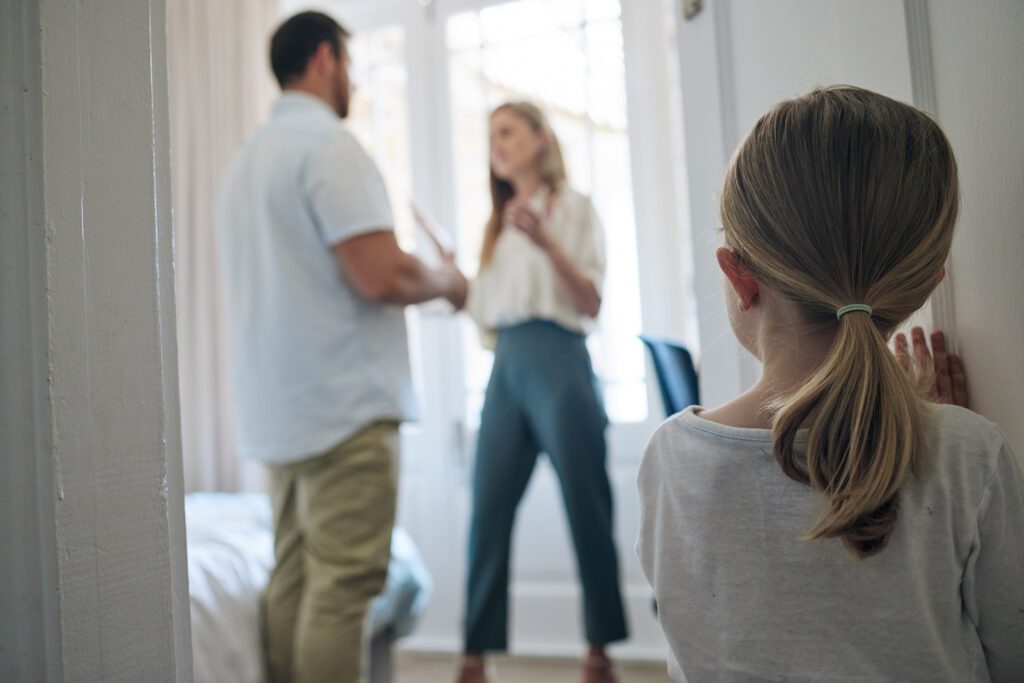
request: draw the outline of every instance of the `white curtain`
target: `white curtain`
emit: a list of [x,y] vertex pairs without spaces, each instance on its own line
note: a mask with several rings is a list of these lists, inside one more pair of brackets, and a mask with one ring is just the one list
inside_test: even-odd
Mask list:
[[268,66],[269,38],[277,22],[278,0],[167,0],[167,11],[173,207],[182,441],[186,490],[252,491],[263,487],[263,470],[258,466],[238,459],[235,449],[226,359],[225,320],[214,228],[214,207],[218,188],[234,153],[267,116],[276,91]]

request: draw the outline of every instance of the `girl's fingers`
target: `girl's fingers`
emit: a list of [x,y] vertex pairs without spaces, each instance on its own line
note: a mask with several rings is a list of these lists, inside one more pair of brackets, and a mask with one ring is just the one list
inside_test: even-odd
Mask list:
[[913,373],[919,387],[925,394],[930,401],[941,402],[941,397],[937,395],[935,374],[933,362],[924,331],[921,327],[914,327],[911,332],[911,341],[913,356]]
[[956,355],[949,355],[949,365],[951,388],[952,403],[960,407],[968,408],[969,404],[965,372],[961,359]]
[[[935,368],[937,372],[941,369],[946,369],[947,356],[947,352],[944,334],[942,331],[934,331],[931,335],[931,342],[932,352],[934,357]],[[942,364],[940,368],[940,363]]]
[[937,398],[939,402],[949,404],[952,400],[950,371],[944,336],[941,331],[932,332],[931,339]]
[[930,354],[925,336],[924,331],[921,327],[914,327],[911,331],[913,351],[915,359],[921,369],[927,369],[932,367],[932,359]]
[[896,335],[894,345],[894,354],[897,362],[901,368],[908,373],[912,372],[912,367],[911,363],[907,338],[904,334],[900,333]]

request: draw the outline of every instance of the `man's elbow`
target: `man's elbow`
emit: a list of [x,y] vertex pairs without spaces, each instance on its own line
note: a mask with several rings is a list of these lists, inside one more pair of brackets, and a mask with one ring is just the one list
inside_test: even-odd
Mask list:
[[397,267],[376,273],[356,287],[363,297],[376,303],[403,305],[407,303],[414,289],[414,274],[406,267]]
[[374,303],[396,303],[400,297],[403,288],[399,278],[389,275],[382,275],[376,277],[370,278],[356,285],[356,288],[362,297]]
[[357,289],[362,298],[372,302],[379,303],[385,302],[390,292],[390,286],[382,280],[378,279],[373,280],[357,284],[355,288]]

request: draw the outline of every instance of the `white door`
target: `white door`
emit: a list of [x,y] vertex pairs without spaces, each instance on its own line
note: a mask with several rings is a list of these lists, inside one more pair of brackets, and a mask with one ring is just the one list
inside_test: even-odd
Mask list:
[[[546,107],[563,144],[572,185],[591,195],[606,227],[610,259],[601,324],[589,343],[611,418],[609,470],[616,504],[616,535],[632,639],[617,649],[620,656],[660,659],[665,645],[651,608],[651,595],[633,552],[638,519],[635,478],[644,445],[663,415],[637,334],[644,330],[695,338],[685,323],[690,296],[689,267],[677,226],[680,210],[671,140],[656,131],[670,127],[668,39],[651,40],[665,31],[662,2],[620,4],[618,0],[442,0],[429,3],[342,1],[320,4],[355,32],[351,45],[357,89],[349,124],[380,165],[388,183],[401,243],[426,255],[430,250],[418,242],[406,204],[411,198],[454,232],[462,265],[473,273],[489,202],[487,186],[487,113],[504,99],[529,98]],[[443,306],[426,306],[409,312],[412,361],[424,419],[404,428],[400,522],[417,541],[436,582],[431,607],[408,647],[453,650],[459,649],[470,503],[469,481],[480,408],[491,360],[467,319],[446,315]],[[551,466],[542,457],[520,510],[514,542],[512,647],[517,653],[578,655],[583,647],[576,565],[558,485]]]

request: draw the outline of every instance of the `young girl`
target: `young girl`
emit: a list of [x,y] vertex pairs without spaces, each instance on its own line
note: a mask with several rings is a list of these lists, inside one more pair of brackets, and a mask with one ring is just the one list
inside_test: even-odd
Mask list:
[[472,286],[467,308],[496,354],[485,398],[475,461],[465,624],[465,658],[459,674],[460,683],[485,681],[484,652],[506,650],[510,545],[515,512],[541,451],[547,454],[559,478],[575,547],[583,592],[585,632],[590,649],[583,667],[583,683],[611,683],[616,679],[604,646],[627,637],[613,534],[611,490],[606,469],[605,414],[584,340],[601,306],[600,290],[605,266],[603,231],[590,200],[568,186],[558,142],[541,111],[532,104],[519,102],[502,105],[491,116],[491,188],[493,212],[486,229],[479,274]]
[[922,305],[943,275],[958,209],[958,173],[950,145],[936,123],[916,109],[863,89],[834,86],[781,104],[759,120],[728,169],[720,203],[726,246],[718,251],[733,329],[743,345],[763,362],[763,376],[752,389],[718,409],[691,408],[662,425],[648,447],[638,480],[643,507],[637,553],[656,594],[661,622],[671,648],[670,672],[676,681],[1024,681],[1024,476],[998,427],[961,407],[927,404],[886,346],[897,326]]

